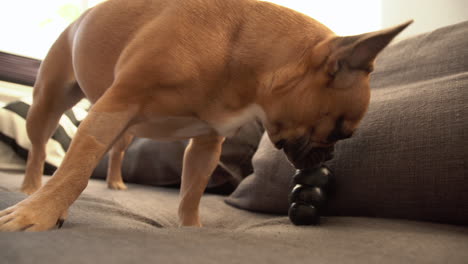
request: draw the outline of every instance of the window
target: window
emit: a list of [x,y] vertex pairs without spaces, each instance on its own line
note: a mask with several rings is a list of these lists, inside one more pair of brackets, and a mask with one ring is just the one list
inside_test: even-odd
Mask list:
[[314,18],[327,26],[337,34],[340,35],[353,35],[381,29],[382,19],[381,0],[266,0],[298,11]]
[[[0,51],[26,56],[38,59],[43,59],[49,49],[60,33],[86,9],[104,0],[49,0],[45,1],[33,0],[15,0],[13,1],[4,1],[0,6],[2,13],[0,17],[0,32],[1,36]],[[275,3],[297,10],[314,18],[323,23],[340,35],[351,35],[379,29],[381,25],[381,1],[377,0],[280,0],[267,0]]]
[[50,47],[62,31],[86,9],[97,4],[104,0],[49,0],[45,1],[31,0],[16,0],[12,1],[5,1],[0,4],[1,15],[0,18],[0,32],[1,36],[0,47],[0,51],[26,56],[39,59],[43,59]]

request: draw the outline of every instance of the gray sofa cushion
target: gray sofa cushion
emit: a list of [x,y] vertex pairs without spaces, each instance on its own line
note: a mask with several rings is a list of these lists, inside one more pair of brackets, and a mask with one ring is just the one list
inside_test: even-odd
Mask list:
[[[187,141],[158,141],[142,138],[136,138],[129,147],[125,155],[122,166],[122,176],[125,182],[142,184],[156,186],[174,186],[180,184],[183,156]],[[242,180],[242,179],[253,171],[251,159],[257,148],[259,142],[264,130],[259,122],[251,122],[241,127],[235,136],[227,139],[224,143],[220,162],[213,174],[208,185],[208,191],[224,193],[228,194],[232,192]],[[108,156],[106,154],[92,174],[92,178],[105,179],[108,165]]]
[[[331,215],[391,217],[459,224],[468,224],[468,182],[467,173],[468,153],[467,148],[468,132],[468,21],[402,41],[387,48],[377,59],[375,71],[371,79],[372,93],[370,109],[354,137],[337,144],[335,156],[327,165],[335,172],[336,186],[335,196],[331,197],[326,214]],[[237,207],[256,211],[286,214],[288,209],[287,198],[293,169],[282,153],[273,148],[268,139],[264,138],[253,160],[254,172],[244,180],[226,202]]]
[[[69,217],[61,229],[36,233],[0,233],[0,263],[28,264],[33,263],[77,263],[81,264],[110,263],[191,263],[195,264],[218,263],[321,263],[325,264],[360,263],[414,263],[465,263],[468,258],[468,228],[439,224],[366,218],[328,217],[320,227],[298,227],[290,224],[287,217],[254,213],[236,209],[225,204],[222,196],[206,195],[202,198],[201,213],[205,228],[177,228],[178,190],[130,184],[128,191],[115,191],[107,189],[105,182],[98,180],[91,180],[86,190],[70,208]],[[24,195],[14,191],[20,186],[23,175],[0,173],[0,210],[23,199]]]

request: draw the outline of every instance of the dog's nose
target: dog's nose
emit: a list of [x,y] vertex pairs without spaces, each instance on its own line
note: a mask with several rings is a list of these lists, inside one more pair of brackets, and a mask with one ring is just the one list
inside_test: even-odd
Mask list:
[[287,142],[284,146],[283,150],[287,157],[289,161],[293,164],[295,168],[299,169],[303,169],[310,168],[314,167],[325,161],[329,160],[333,158],[334,145],[333,144],[327,147],[313,147],[302,145],[300,141],[294,142]]
[[312,147],[317,148],[328,148],[333,146],[334,144],[334,142],[331,142],[328,141],[324,142],[314,142],[312,143]]

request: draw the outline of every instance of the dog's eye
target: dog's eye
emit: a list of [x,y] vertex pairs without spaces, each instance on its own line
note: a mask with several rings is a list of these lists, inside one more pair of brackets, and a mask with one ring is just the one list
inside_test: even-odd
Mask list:
[[286,143],[286,140],[284,139],[282,139],[276,142],[275,143],[275,147],[280,150],[283,148]]
[[330,142],[337,142],[335,141],[346,139],[352,137],[353,133],[354,132],[347,132],[340,130],[335,129],[335,130],[332,131],[327,138],[327,141]]
[[310,135],[313,135],[315,133],[316,127],[314,126],[310,128],[309,127],[309,131]]
[[334,129],[331,131],[327,138],[327,141],[330,142],[337,142],[335,141],[346,139],[351,137],[354,132],[355,131],[346,131],[344,128],[344,116],[341,116],[341,117],[337,119]]

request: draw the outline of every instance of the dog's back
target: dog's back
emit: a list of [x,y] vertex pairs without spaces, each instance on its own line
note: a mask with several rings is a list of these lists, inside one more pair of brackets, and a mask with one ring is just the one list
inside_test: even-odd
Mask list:
[[[182,82],[194,78],[217,75],[223,70],[227,70],[228,63],[232,66],[246,67],[250,63],[257,69],[263,67],[259,64],[271,65],[270,59],[296,59],[297,51],[311,45],[310,38],[320,40],[332,32],[322,25],[308,17],[283,7],[277,6],[270,3],[250,0],[110,0],[88,11],[70,27],[67,34],[69,43],[72,47],[74,74],[90,101],[96,101],[112,83],[120,65],[144,60],[146,69],[160,69],[159,73],[155,72],[154,76],[161,83],[170,75],[167,85],[174,81]],[[276,45],[288,45],[291,54],[271,54],[270,49]],[[297,35],[302,35],[308,42],[297,42]],[[314,36],[310,36],[307,32],[313,32]]]

